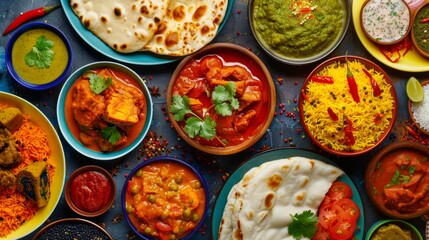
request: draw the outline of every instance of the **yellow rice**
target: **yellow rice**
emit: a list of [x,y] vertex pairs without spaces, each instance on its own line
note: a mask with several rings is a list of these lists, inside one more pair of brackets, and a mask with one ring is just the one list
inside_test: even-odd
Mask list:
[[[313,136],[323,145],[338,151],[357,151],[365,149],[374,145],[383,135],[387,129],[393,116],[394,99],[391,93],[392,86],[387,82],[382,73],[378,72],[371,68],[368,68],[357,60],[349,61],[349,67],[357,83],[360,100],[359,104],[354,101],[350,92],[347,80],[347,69],[345,63],[336,62],[323,68],[317,75],[324,76],[332,76],[334,79],[334,84],[327,84],[309,81],[306,87],[305,91],[309,101],[304,100],[303,104],[304,116],[304,122]],[[343,116],[346,115],[353,123],[353,133],[356,143],[349,147],[345,142],[344,125]],[[371,74],[378,84],[382,92],[381,96],[373,97],[373,90],[369,79],[361,69],[366,68]],[[326,110],[330,107],[338,117],[339,121],[333,121]],[[382,122],[376,124],[375,119],[378,114],[383,114]],[[336,96],[336,101],[332,95]]]

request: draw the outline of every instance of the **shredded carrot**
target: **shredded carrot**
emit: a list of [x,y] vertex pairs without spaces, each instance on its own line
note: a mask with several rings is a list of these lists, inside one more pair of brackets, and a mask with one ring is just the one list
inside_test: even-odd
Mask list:
[[[22,162],[16,167],[12,171],[15,175],[26,166],[35,161],[46,161],[48,165],[49,180],[51,184],[55,170],[55,166],[50,158],[51,154],[46,133],[41,128],[31,121],[29,116],[25,116],[25,120],[18,130],[14,131],[12,134],[18,144],[18,149],[22,157]],[[16,187],[10,188],[2,187],[4,188],[0,188],[0,237],[6,236],[21,226],[25,222],[33,218],[36,214],[38,209],[35,203],[17,190]],[[0,103],[0,109],[8,106]]]

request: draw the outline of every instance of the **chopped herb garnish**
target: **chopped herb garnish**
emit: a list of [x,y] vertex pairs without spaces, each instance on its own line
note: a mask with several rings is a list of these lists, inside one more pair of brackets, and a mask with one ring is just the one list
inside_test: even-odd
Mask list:
[[90,86],[91,90],[96,94],[99,94],[108,88],[112,83],[112,78],[110,77],[105,78],[94,73],[93,73],[85,75],[89,78]]
[[293,215],[291,213],[290,216],[291,216],[293,221],[292,222],[288,227],[288,233],[294,237],[294,239],[299,240],[303,238],[307,238],[311,239],[313,237],[317,230],[317,226],[318,218],[314,213],[309,210],[305,210],[300,214],[297,213]]
[[400,172],[399,170],[395,170],[395,172],[391,180],[385,187],[386,188],[388,188],[392,186],[400,184],[399,183]]
[[234,82],[229,82],[224,86],[219,85],[215,87],[213,92],[212,95],[212,99],[215,106],[215,109],[216,113],[222,116],[231,116],[233,111],[233,110],[237,110],[239,107],[239,103],[238,99],[234,97],[235,95],[235,90],[236,86]]
[[103,138],[108,140],[110,144],[114,145],[115,144],[120,140],[121,136],[121,135],[116,126],[114,125],[113,125],[106,128],[102,129],[101,133]]
[[31,67],[35,66],[35,67],[40,69],[44,68],[48,68],[52,65],[51,64],[54,57],[54,53],[55,52],[50,49],[54,46],[54,42],[48,39],[43,35],[37,39],[36,44],[32,47],[31,51],[26,54],[25,59],[26,64]]
[[415,170],[415,165],[411,165],[408,170],[408,171],[410,175],[413,175],[416,169]]

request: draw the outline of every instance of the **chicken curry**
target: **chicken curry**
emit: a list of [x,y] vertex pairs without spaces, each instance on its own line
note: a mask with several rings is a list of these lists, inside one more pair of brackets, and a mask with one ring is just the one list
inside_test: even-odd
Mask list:
[[[175,111],[179,105],[177,99],[182,99],[183,103],[188,103],[190,109],[184,118],[180,120],[180,111],[173,112],[181,128],[192,138],[201,144],[216,147],[225,147],[238,145],[250,139],[257,134],[268,116],[268,109],[270,104],[268,87],[264,76],[251,63],[247,63],[230,53],[223,52],[219,54],[209,55],[190,61],[178,75],[172,91],[173,99],[173,109],[169,112]],[[195,126],[202,126],[198,134],[193,134],[197,131]]]
[[145,123],[147,105],[145,97],[142,91],[135,80],[129,76],[117,70],[106,68],[89,71],[79,78],[73,85],[69,93],[67,94],[65,106],[66,121],[74,137],[87,147],[95,151],[108,152],[119,150],[127,146],[137,138]]

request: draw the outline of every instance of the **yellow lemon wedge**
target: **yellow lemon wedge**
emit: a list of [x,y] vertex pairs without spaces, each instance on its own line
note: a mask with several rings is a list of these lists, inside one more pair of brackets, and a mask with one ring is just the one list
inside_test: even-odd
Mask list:
[[409,99],[413,102],[419,102],[423,101],[424,97],[424,95],[422,87],[419,81],[414,77],[410,77],[406,85],[406,92]]

